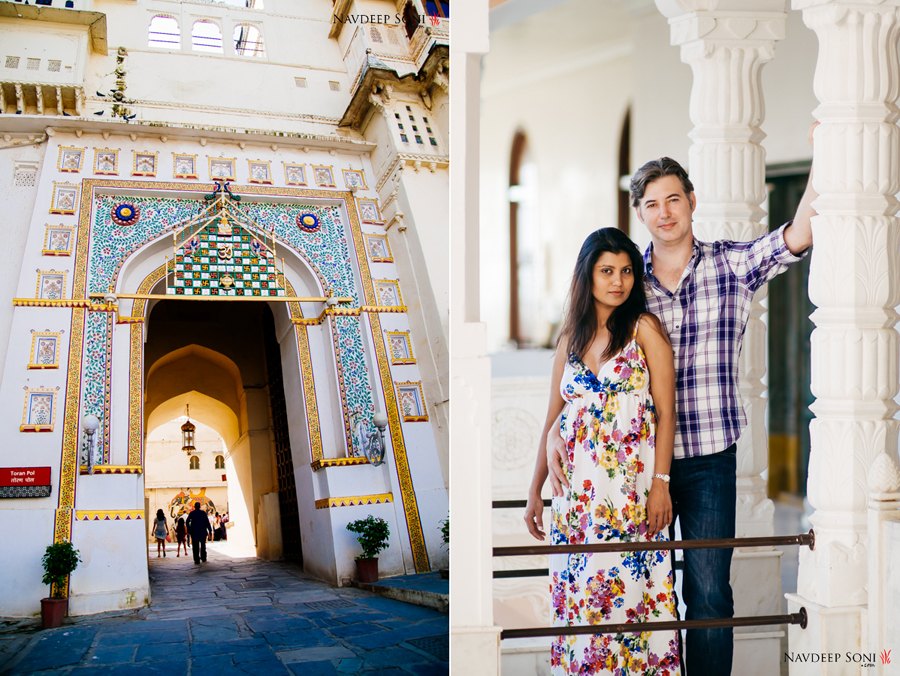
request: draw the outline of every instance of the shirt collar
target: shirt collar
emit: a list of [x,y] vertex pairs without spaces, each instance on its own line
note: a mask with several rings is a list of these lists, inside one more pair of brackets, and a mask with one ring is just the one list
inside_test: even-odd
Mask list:
[[[698,265],[702,255],[701,243],[694,237],[692,245],[692,255],[688,264],[691,268],[695,268]],[[651,240],[643,255],[645,274],[654,276],[653,271],[652,257],[653,245]]]

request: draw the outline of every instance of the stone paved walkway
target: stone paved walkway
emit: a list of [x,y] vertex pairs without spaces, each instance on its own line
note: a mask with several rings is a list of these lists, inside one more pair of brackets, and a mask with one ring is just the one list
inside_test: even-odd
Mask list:
[[355,588],[335,588],[311,579],[289,564],[229,558],[218,543],[210,547],[209,563],[196,567],[190,557],[150,559],[152,604],[137,612],[69,619],[61,629],[39,630],[33,622],[15,624],[0,631],[0,674],[80,674],[157,673],[169,675],[286,674],[448,674],[448,616],[434,610],[389,599]]

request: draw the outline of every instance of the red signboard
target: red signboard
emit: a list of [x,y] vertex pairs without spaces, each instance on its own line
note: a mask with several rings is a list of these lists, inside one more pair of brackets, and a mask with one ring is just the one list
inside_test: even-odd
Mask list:
[[32,467],[0,468],[0,487],[33,486],[49,486],[51,483],[50,466],[46,467]]

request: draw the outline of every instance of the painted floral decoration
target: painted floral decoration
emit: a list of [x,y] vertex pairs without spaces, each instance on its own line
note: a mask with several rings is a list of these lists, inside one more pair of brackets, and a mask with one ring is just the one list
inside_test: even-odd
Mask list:
[[112,212],[112,219],[118,226],[131,226],[138,222],[140,215],[140,209],[131,203],[123,202],[113,207]]
[[297,218],[297,224],[300,229],[306,232],[316,232],[319,228],[319,222],[318,217],[314,214],[306,212],[308,213],[301,213]]

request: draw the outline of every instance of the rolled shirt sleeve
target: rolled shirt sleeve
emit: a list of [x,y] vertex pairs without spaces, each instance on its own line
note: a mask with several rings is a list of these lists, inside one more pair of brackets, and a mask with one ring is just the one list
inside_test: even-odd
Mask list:
[[784,230],[791,224],[788,222],[777,229],[748,242],[721,242],[727,247],[726,258],[733,273],[742,285],[754,292],[764,284],[785,271],[792,264],[807,256],[808,250],[798,255],[791,253],[784,240]]

